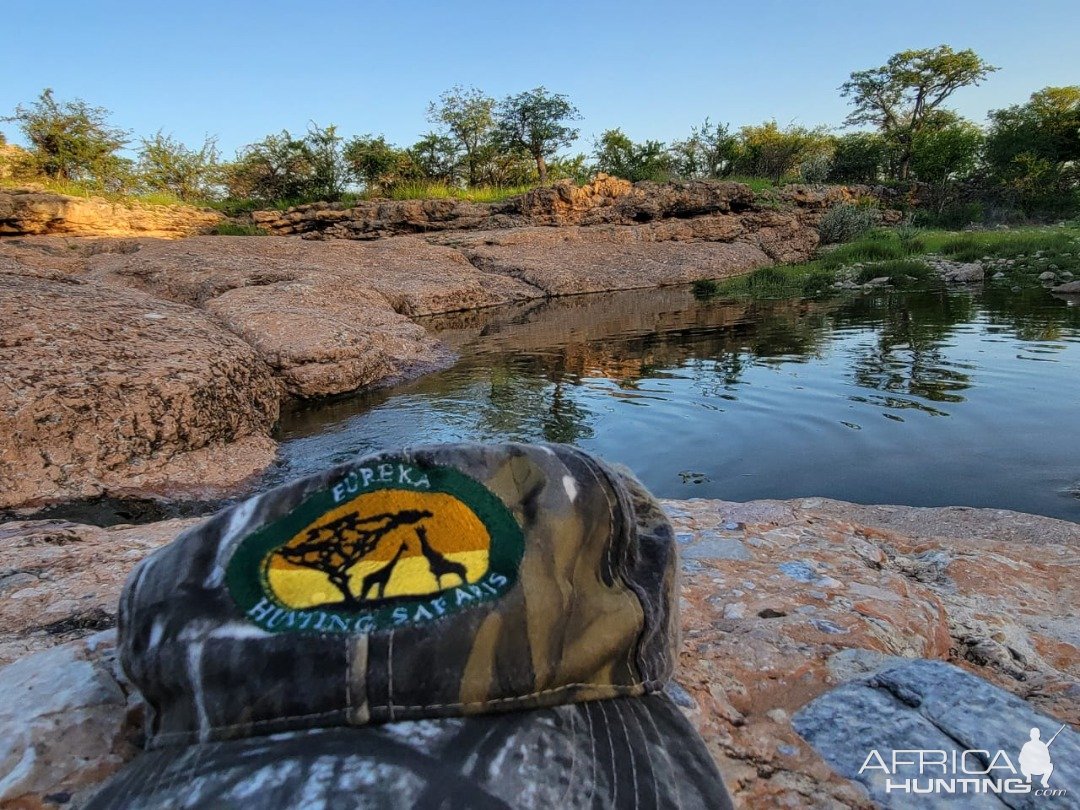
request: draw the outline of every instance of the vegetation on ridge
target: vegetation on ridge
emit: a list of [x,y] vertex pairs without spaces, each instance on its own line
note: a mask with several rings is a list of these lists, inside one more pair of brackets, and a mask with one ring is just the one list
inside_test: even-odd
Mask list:
[[925,285],[938,279],[927,263],[936,258],[965,263],[979,262],[1002,277],[990,281],[1014,287],[1037,286],[1039,274],[1051,272],[1061,278],[1080,278],[1080,223],[1061,226],[961,232],[906,227],[870,230],[855,240],[820,252],[813,260],[802,264],[763,268],[747,275],[721,281],[701,280],[692,285],[695,296],[705,299],[722,296],[762,298],[811,297],[839,293],[833,286],[841,279],[860,285],[879,278],[887,278],[893,287]]
[[749,179],[756,189],[791,181],[807,182],[920,184],[925,207],[917,218],[925,226],[958,227],[970,222],[1009,223],[1071,216],[1080,210],[1080,86],[1048,87],[1033,93],[1027,103],[990,111],[986,128],[965,120],[945,105],[957,90],[988,80],[997,69],[972,51],[942,46],[896,53],[879,67],[853,71],[839,92],[854,105],[845,125],[869,128],[838,134],[825,127],[781,126],[775,120],[734,128],[707,118],[682,140],[637,142],[616,126],[596,135],[590,155],[559,153],[577,141],[579,112],[567,97],[540,87],[497,100],[476,88],[452,87],[428,105],[428,119],[435,127],[410,146],[400,147],[375,134],[345,137],[336,126],[311,123],[303,135],[283,130],[241,148],[232,160],[223,160],[213,136],[190,148],[163,131],[133,141],[131,133],[111,124],[108,111],[79,100],[61,101],[47,88],[34,103],[18,106],[7,120],[19,126],[29,149],[0,149],[0,184],[40,182],[58,191],[153,196],[164,201],[211,202],[230,212],[324,200],[347,201],[360,197],[442,196],[485,201],[500,199],[546,181],[568,178],[581,183],[600,170],[631,180]]

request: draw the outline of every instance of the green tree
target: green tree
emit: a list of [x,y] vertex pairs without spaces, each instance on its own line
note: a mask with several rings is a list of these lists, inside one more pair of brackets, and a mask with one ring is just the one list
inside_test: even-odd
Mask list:
[[17,123],[31,146],[31,154],[35,170],[49,178],[69,181],[88,182],[103,186],[122,180],[130,163],[116,153],[127,144],[129,132],[113,127],[109,122],[109,110],[92,106],[79,99],[67,102],[57,101],[51,88],[46,88],[35,102],[28,106],[18,105],[12,116],[2,119]]
[[458,179],[457,172],[457,152],[455,143],[451,138],[437,133],[429,133],[407,150],[410,159],[422,179],[450,184],[454,184]]
[[137,168],[141,184],[150,190],[168,192],[185,201],[207,199],[214,196],[215,186],[220,178],[219,155],[214,137],[207,137],[199,150],[191,149],[159,130],[153,137],[142,139]]
[[738,137],[731,132],[726,124],[712,124],[707,117],[701,127],[692,127],[690,135],[686,140],[673,142],[671,150],[674,169],[679,176],[690,179],[707,178],[722,178],[730,175],[734,168],[738,152]]
[[672,157],[662,142],[650,140],[640,144],[635,143],[618,128],[603,132],[595,145],[594,153],[595,165],[597,170],[634,182],[645,180],[663,181],[669,179],[673,172],[673,162]]
[[951,199],[951,192],[957,182],[968,179],[977,167],[983,140],[982,130],[976,125],[961,119],[943,126],[924,129],[915,136],[912,146],[911,168],[915,177],[931,186],[935,206],[940,213]]
[[480,181],[482,167],[493,145],[495,100],[487,96],[478,89],[455,86],[441,95],[437,102],[429,103],[428,118],[432,123],[440,124],[444,127],[445,135],[455,143],[465,167],[465,180],[469,186],[477,185]]
[[882,173],[889,164],[889,143],[881,134],[870,132],[848,133],[833,140],[833,157],[828,179],[833,182],[866,183],[875,183],[879,181]]
[[383,136],[374,137],[369,135],[351,139],[344,147],[344,157],[356,178],[360,180],[368,191],[376,192],[390,189],[404,181],[417,178],[420,174],[409,151],[398,148],[387,142]]
[[352,178],[351,169],[343,154],[343,138],[337,134],[337,128],[333,124],[322,128],[313,122],[309,126],[308,134],[304,140],[310,159],[311,170],[305,195],[324,200],[336,200],[340,198]]
[[548,162],[548,177],[554,180],[570,179],[579,184],[587,183],[592,174],[588,156],[580,153],[576,155],[565,157],[557,157]]
[[580,119],[580,113],[564,95],[549,92],[543,86],[507,97],[499,103],[497,110],[496,137],[499,144],[512,151],[520,151],[528,155],[534,160],[539,181],[544,184],[548,178],[546,160],[554,157],[559,148],[571,145],[578,137],[578,130],[566,125],[568,121]]
[[1029,214],[1038,209],[1053,209],[1067,206],[1080,184],[1080,86],[1046,87],[1032,94],[1027,103],[989,112],[990,126],[986,137],[985,156],[992,179],[1000,187],[1012,192]]
[[909,178],[915,137],[933,122],[933,115],[950,96],[962,87],[977,85],[997,68],[986,63],[972,50],[954,51],[950,46],[942,45],[936,48],[904,51],[893,55],[884,66],[853,72],[840,89],[842,95],[848,98],[855,108],[846,120],[849,125],[873,124],[895,144],[898,152],[896,175],[898,179],[905,180]]
[[777,184],[786,176],[793,174],[802,164],[828,153],[830,147],[828,137],[820,130],[794,126],[781,130],[775,121],[769,121],[760,125],[741,127],[739,138],[739,156],[736,163],[737,170],[741,173],[757,177],[767,177]]
[[530,155],[519,150],[500,149],[493,145],[490,149],[485,150],[484,159],[480,172],[480,184],[495,186],[514,186],[537,183],[538,178],[535,163]]
[[352,177],[351,168],[343,155],[342,140],[334,126],[320,127],[312,122],[306,136],[299,139],[286,130],[243,148],[234,162],[225,169],[225,182],[231,197],[278,203],[292,203],[316,200],[333,200],[339,198]]
[[261,141],[244,147],[226,173],[226,182],[230,196],[236,198],[253,199],[266,202],[307,200],[312,187],[312,178],[314,171],[314,161],[309,146],[304,140],[293,137],[286,129],[279,134],[269,135]]
[[965,120],[960,120],[941,127],[924,130],[917,135],[913,144],[912,171],[919,180],[929,183],[941,185],[953,180],[965,178],[973,172],[977,165],[983,137],[981,129],[973,123]]

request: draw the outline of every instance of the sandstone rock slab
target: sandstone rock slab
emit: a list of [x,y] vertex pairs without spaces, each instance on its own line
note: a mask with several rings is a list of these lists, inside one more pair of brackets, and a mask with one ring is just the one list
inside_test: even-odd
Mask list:
[[[1043,744],[1059,732],[1050,749],[1054,770],[1047,787],[1068,787],[1080,780],[1080,735],[1061,721],[1035,711],[1029,703],[965,671],[941,661],[916,660],[893,665],[867,677],[845,683],[806,705],[792,719],[793,727],[844,777],[862,783],[881,807],[909,808],[917,798],[898,786],[914,778],[924,790],[932,778],[963,778],[969,775],[950,764],[965,751],[986,751],[988,755],[972,761],[968,770],[988,770],[992,778],[1027,781],[1020,770],[1020,752],[1033,728],[1038,728]],[[1080,807],[1080,798],[1065,796],[1041,798],[1029,793],[986,793],[957,797],[940,792],[918,798],[920,806],[999,808],[1037,808],[1052,800],[1056,807]],[[940,769],[912,764],[892,766],[893,752],[944,751],[946,767]],[[863,768],[875,750],[883,761],[871,760],[872,767]],[[910,763],[916,754],[901,754],[900,761]],[[1040,787],[1039,778],[1034,779],[1034,788]]]
[[502,232],[484,232],[457,239],[454,244],[477,266],[490,272],[519,279],[549,295],[565,295],[690,283],[699,278],[722,278],[741,274],[775,262],[762,248],[750,241],[676,241],[672,239],[656,239],[655,229],[644,226],[634,227],[613,226],[609,227],[526,228]]
[[102,495],[151,496],[167,490],[172,496],[212,497],[260,473],[275,457],[275,443],[267,437],[278,416],[280,389],[251,348],[198,310],[148,297],[137,292],[86,283],[74,278],[44,278],[0,272],[0,465],[0,508],[43,505],[60,500],[90,498]]
[[[809,702],[847,680],[915,658],[950,662],[1013,694],[1031,709],[1073,723],[1080,721],[1080,601],[1080,525],[1002,510],[866,507],[821,499],[740,503],[695,500],[664,502],[683,548],[683,648],[677,678],[687,694],[687,709],[720,765],[738,806],[870,807],[875,805],[866,788],[845,778],[794,730],[790,718]],[[725,553],[740,546],[750,557]]]
[[224,218],[219,212],[182,205],[158,206],[131,201],[113,202],[99,197],[81,198],[28,188],[0,190],[0,236],[26,235],[109,236],[143,236],[167,238],[178,238],[207,231]]
[[538,296],[540,292],[519,281],[479,270],[457,251],[407,237],[364,243],[345,241],[315,242],[275,237],[200,237],[178,242],[149,242],[133,253],[96,256],[88,259],[89,277],[108,284],[130,286],[156,296],[202,308],[251,345],[283,381],[287,392],[304,397],[336,394],[390,381],[447,362],[450,354],[420,326],[412,322],[411,316],[496,305]]
[[0,524],[0,547],[3,551],[3,561],[0,565],[0,667],[28,655],[115,625],[117,606],[123,582],[134,565],[157,548],[169,542],[199,519],[174,519],[149,524],[103,528],[59,520],[12,521]]

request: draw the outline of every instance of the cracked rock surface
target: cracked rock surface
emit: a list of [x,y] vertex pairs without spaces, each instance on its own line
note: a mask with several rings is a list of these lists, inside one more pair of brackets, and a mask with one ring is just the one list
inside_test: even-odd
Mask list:
[[151,496],[165,489],[205,497],[220,494],[262,471],[274,459],[275,447],[268,434],[278,417],[280,392],[268,368],[249,345],[223,329],[204,312],[132,291],[98,285],[48,268],[14,265],[0,257],[0,486],[0,508],[41,505],[62,500],[110,495]]
[[[1080,720],[1080,525],[1002,510],[860,506],[822,499],[738,503],[704,500],[663,502],[675,526],[682,558],[682,651],[671,695],[703,735],[740,807],[870,808],[876,805],[867,786],[851,780],[842,762],[820,752],[795,730],[805,707],[837,687],[866,690],[868,680],[923,659],[955,665],[981,690],[1004,689],[1002,713],[1014,713],[1021,726],[1032,712],[1075,726]],[[114,689],[79,675],[90,660],[98,673],[112,671],[107,643],[91,648],[83,638],[109,625],[124,578],[136,561],[195,521],[177,521],[104,529],[57,521],[13,522],[0,527],[0,541],[9,552],[0,581],[0,660],[17,662],[0,669],[0,694],[9,694],[32,671],[50,670],[48,683],[85,684],[63,692],[64,711],[56,712],[54,700],[31,701],[0,716],[0,738],[12,738],[11,723],[32,730],[17,739],[51,754],[24,763],[19,780],[0,784],[0,802],[21,799],[26,807],[42,807],[45,795],[69,792],[77,798],[133,754],[139,715],[128,703],[122,678]],[[924,676],[918,665],[905,671],[909,690],[922,690],[960,708],[983,692],[948,694],[935,670]],[[72,723],[100,730],[93,737],[75,733]],[[935,739],[925,735],[907,742],[931,744]],[[841,740],[828,750],[846,752]]]
[[[1035,711],[1031,704],[959,668],[940,661],[898,661],[874,673],[843,684],[811,702],[794,716],[793,725],[839,773],[863,784],[882,807],[899,808],[912,805],[913,796],[887,786],[919,775],[920,765],[900,766],[888,777],[883,769],[892,769],[892,752],[943,751],[947,761],[968,751],[987,751],[986,761],[970,760],[969,770],[982,770],[994,763],[993,779],[1024,778],[1009,767],[1020,769],[1019,754],[1032,728],[1039,728],[1043,743],[1053,738],[1054,786],[1073,785],[1080,774],[1080,735],[1061,722]],[[982,808],[1037,808],[1049,800],[1024,793],[968,795],[966,806]],[[1066,795],[1053,803],[1063,807],[1080,807]],[[882,761],[872,760],[873,768],[863,768],[872,751],[878,751]],[[944,773],[964,777],[963,769],[950,767]],[[898,762],[912,762],[914,754],[901,754]],[[918,784],[926,788],[929,780],[923,775]],[[1009,759],[1009,765],[997,753],[1001,750]],[[934,802],[933,797],[919,798],[924,802]],[[942,770],[934,769],[934,776],[943,776]],[[947,800],[943,806],[957,806]]]

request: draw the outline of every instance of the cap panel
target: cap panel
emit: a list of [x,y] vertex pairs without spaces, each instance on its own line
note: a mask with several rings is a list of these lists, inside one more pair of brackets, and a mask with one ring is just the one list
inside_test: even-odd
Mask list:
[[153,810],[182,807],[242,808],[246,810],[278,810],[283,807],[324,808],[411,808],[415,807],[512,808],[604,808],[729,810],[732,806],[719,774],[699,736],[664,694],[637,699],[613,699],[496,716],[406,722],[363,728],[317,730],[161,751],[141,758],[115,777],[86,806],[88,810]]
[[636,595],[644,614],[643,631],[637,648],[638,665],[645,679],[667,681],[675,669],[675,653],[680,647],[679,598],[679,568],[673,527],[657,501],[629,470],[618,466],[607,467],[609,474],[617,478],[622,486],[617,489],[621,497],[628,497],[631,504],[622,512],[633,516],[635,539],[630,545],[634,553],[625,556],[629,567],[625,573],[626,581]]
[[[151,707],[148,732],[155,744],[234,737],[296,727],[504,710],[638,693],[659,687],[661,677],[640,670],[639,640],[651,636],[640,599],[626,583],[636,569],[634,521],[625,487],[587,455],[566,447],[457,445],[422,448],[372,456],[262,495],[220,514],[145,560],[128,582],[121,611],[124,665]],[[290,576],[321,576],[304,567],[305,542],[318,552],[344,518],[350,544],[378,534],[367,550],[380,562],[361,577],[346,567],[345,557],[324,557],[347,574],[342,580],[359,609],[333,602],[296,608],[295,588],[284,603],[265,573],[283,543],[294,551],[281,563]],[[428,478],[478,514],[491,537],[488,572],[480,579],[458,573],[472,546],[448,546],[454,535],[438,535],[434,512],[403,490]],[[392,578],[382,581],[383,594],[361,592],[371,573],[411,557],[436,592],[398,599]],[[384,502],[398,505],[391,531],[387,514],[343,508],[353,499],[377,490]],[[241,563],[258,575],[243,587],[265,587],[266,592],[247,592],[238,603],[232,577]],[[523,556],[513,557],[513,532],[528,534]],[[360,636],[367,666],[357,667]]]
[[401,627],[384,639],[373,635],[368,683],[372,717],[383,720],[535,707],[567,701],[640,693],[650,686],[642,683],[634,660],[643,617],[637,598],[614,572],[612,516],[619,502],[609,490],[612,483],[582,456],[564,447],[513,446],[493,456],[486,447],[484,464],[462,462],[455,447],[419,450],[409,456],[420,465],[451,463],[470,473],[508,505],[528,538],[519,573],[519,586],[498,601],[490,614],[459,615],[434,639],[428,627]]
[[546,487],[547,501],[540,502],[530,525],[530,536],[537,538],[536,554],[526,554],[522,567],[527,626],[536,678],[534,690],[542,691],[565,684],[637,684],[642,680],[633,662],[633,653],[643,622],[641,607],[634,595],[616,575],[616,548],[624,541],[620,534],[623,523],[616,497],[593,463],[562,447],[558,457],[563,467],[558,485]]

